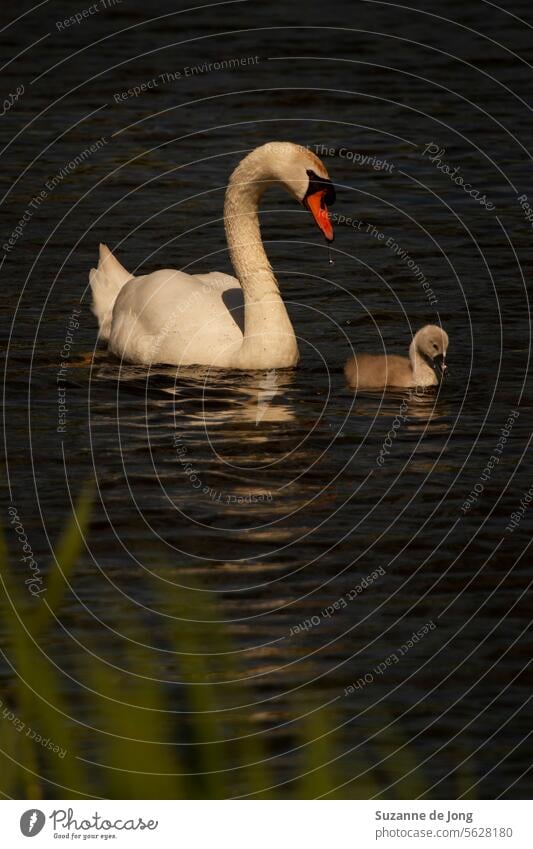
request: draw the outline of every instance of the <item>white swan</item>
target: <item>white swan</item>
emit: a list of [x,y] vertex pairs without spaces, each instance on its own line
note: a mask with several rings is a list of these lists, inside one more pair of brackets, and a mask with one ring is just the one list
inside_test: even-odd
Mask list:
[[311,151],[290,142],[271,142],[255,149],[242,160],[231,176],[225,196],[224,219],[227,242],[236,278],[220,272],[191,275],[178,270],[164,269],[139,277],[131,277],[105,245],[101,245],[98,268],[89,272],[93,298],[92,309],[98,320],[101,338],[107,339],[110,351],[129,362],[142,364],[199,365],[241,369],[267,369],[289,367],[297,363],[299,356],[295,334],[262,243],[258,217],[258,203],[264,191],[275,183],[282,183],[292,196],[307,207],[327,241],[333,241],[333,231],[326,206],[334,201],[335,193],[324,165]]
[[396,355],[383,355],[361,354],[350,358],[345,365],[345,374],[350,387],[358,389],[372,388],[379,389],[390,386],[401,387],[424,387],[438,385],[443,378],[447,368],[445,360],[449,341],[447,333],[440,327],[435,325],[426,325],[415,334],[409,348],[409,358]]

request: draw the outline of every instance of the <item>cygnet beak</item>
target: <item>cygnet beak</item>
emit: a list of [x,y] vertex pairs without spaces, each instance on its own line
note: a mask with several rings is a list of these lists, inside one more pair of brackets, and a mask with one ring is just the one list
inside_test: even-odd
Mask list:
[[433,367],[438,378],[440,382],[444,377],[447,370],[447,366],[445,360],[445,354],[440,354],[435,356],[432,361]]

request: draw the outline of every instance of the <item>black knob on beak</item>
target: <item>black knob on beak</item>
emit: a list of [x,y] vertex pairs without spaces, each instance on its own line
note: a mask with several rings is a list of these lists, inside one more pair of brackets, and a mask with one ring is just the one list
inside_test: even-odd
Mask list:
[[441,382],[447,370],[447,367],[445,361],[445,354],[439,354],[432,359],[432,365],[437,376]]

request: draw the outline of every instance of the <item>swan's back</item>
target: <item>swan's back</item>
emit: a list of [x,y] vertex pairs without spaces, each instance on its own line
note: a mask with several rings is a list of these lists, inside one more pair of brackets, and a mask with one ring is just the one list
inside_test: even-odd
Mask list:
[[161,269],[148,275],[132,278],[122,287],[115,301],[109,343],[110,350],[129,361],[148,364],[160,362],[176,365],[187,365],[205,361],[206,354],[213,363],[242,344],[242,330],[239,322],[242,312],[242,290],[237,280],[229,275],[217,272],[192,276],[177,269]]

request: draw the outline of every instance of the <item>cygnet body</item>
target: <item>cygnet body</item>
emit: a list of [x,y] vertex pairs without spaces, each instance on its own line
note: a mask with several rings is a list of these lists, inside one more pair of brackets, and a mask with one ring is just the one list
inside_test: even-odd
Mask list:
[[345,365],[345,377],[353,389],[379,389],[387,387],[428,387],[440,384],[446,370],[445,362],[448,345],[448,335],[440,326],[426,325],[415,334],[409,349],[409,356],[361,354],[350,358]]

